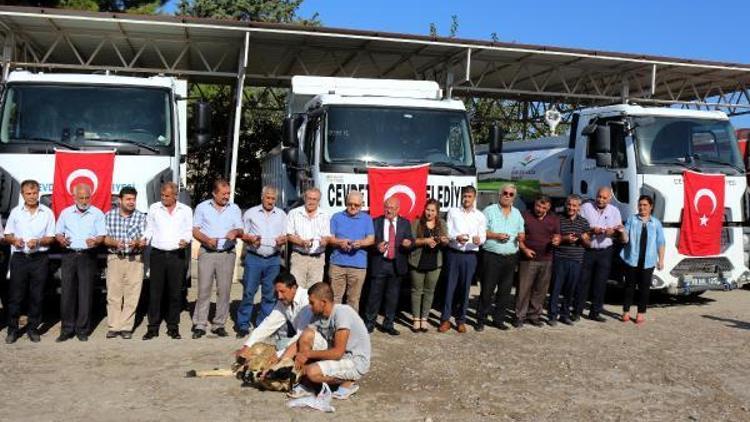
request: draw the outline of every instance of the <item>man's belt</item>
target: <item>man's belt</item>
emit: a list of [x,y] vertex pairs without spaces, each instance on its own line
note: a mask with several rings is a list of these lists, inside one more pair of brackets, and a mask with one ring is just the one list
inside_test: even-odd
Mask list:
[[231,253],[235,251],[235,247],[220,250],[216,249],[209,249],[204,247],[203,249],[207,252],[210,253]]
[[34,258],[42,256],[47,254],[47,252],[45,251],[26,252],[20,251],[14,251],[13,254],[14,255],[25,258]]
[[66,252],[71,254],[82,255],[88,254],[94,252],[96,248],[84,248],[78,249],[68,248]]
[[295,249],[293,252],[304,256],[315,257],[319,257],[323,255],[324,255],[325,252],[311,253],[303,252]]

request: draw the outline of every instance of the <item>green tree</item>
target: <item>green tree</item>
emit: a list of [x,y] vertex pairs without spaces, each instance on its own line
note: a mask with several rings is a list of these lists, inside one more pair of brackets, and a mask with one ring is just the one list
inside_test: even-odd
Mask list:
[[319,22],[317,13],[309,18],[302,18],[297,15],[297,10],[304,0],[180,0],[178,7],[178,15],[230,19],[245,21],[253,21],[317,25]]
[[158,8],[166,4],[168,0],[0,0],[0,4],[8,5],[53,8],[60,8],[81,10],[122,13],[155,14],[158,10]]
[[[235,201],[243,208],[259,202],[261,186],[261,158],[280,142],[287,89],[248,87],[244,89],[245,100],[241,120],[237,178],[235,188]],[[212,114],[213,140],[202,147],[193,147],[189,150],[188,163],[188,186],[195,202],[208,197],[213,179],[223,176],[228,177],[228,159],[231,153],[229,147],[234,109],[234,86],[194,85],[189,96],[203,98],[212,104]],[[279,1],[265,0],[181,0],[176,14],[184,16],[204,17],[314,25],[320,24],[317,13],[308,18],[299,17],[296,12],[303,0],[283,0]]]

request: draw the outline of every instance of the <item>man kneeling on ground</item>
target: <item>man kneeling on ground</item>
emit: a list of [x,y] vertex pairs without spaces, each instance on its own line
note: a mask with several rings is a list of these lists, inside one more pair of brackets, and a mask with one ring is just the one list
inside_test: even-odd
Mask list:
[[310,323],[312,319],[312,312],[309,305],[307,289],[298,287],[295,277],[288,273],[281,273],[275,278],[274,285],[277,301],[272,311],[251,333],[241,349],[237,351],[238,356],[245,348],[249,348],[258,342],[274,343],[278,352],[283,352],[297,333],[305,329]]
[[370,338],[363,321],[354,309],[347,305],[334,304],[333,291],[328,284],[319,282],[310,287],[308,292],[310,307],[314,315],[311,323],[285,351],[281,358],[294,358],[295,367],[301,371],[301,380],[288,395],[293,398],[314,395],[317,387],[323,383],[340,386],[332,395],[338,399],[347,399],[359,389],[356,383],[369,369],[371,352]]

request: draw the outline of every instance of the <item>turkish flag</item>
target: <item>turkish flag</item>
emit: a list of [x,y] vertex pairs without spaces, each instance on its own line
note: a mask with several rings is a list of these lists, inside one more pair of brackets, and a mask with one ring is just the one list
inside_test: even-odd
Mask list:
[[721,236],[724,214],[725,176],[721,174],[706,174],[689,171],[685,171],[683,175],[684,195],[684,201],[678,247],[678,252],[684,255],[699,256],[716,255],[720,253],[721,245]]
[[92,189],[91,204],[106,213],[111,208],[111,189],[113,173],[115,152],[111,151],[102,152],[74,151],[55,151],[55,163],[54,180],[52,196],[52,205],[56,218],[67,207],[74,203],[73,188],[80,183],[88,184]]
[[402,167],[368,167],[368,175],[369,211],[372,218],[383,215],[384,201],[392,196],[399,198],[400,206],[399,215],[410,220],[421,215],[426,201],[426,187],[429,168],[429,163],[416,166]]

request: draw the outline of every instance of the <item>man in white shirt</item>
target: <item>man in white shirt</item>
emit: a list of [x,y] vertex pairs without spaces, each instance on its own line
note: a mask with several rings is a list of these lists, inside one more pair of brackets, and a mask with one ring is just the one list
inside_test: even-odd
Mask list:
[[[255,328],[244,343],[243,348],[249,348],[260,342],[273,342],[276,346],[277,351],[283,351],[288,347],[290,340],[300,331],[305,329],[309,324],[312,318],[307,289],[298,286],[295,277],[288,273],[282,273],[273,281],[277,299],[276,305],[269,315]],[[237,353],[241,354],[241,348]]]
[[10,214],[4,231],[5,239],[11,246],[12,254],[9,265],[11,272],[7,309],[8,315],[8,329],[6,343],[14,343],[19,337],[19,320],[22,303],[27,300],[28,312],[27,335],[32,342],[40,342],[40,335],[37,329],[41,321],[43,294],[49,268],[47,252],[50,245],[54,242],[55,226],[54,214],[49,208],[39,203],[39,183],[34,180],[26,180],[21,183],[21,191],[24,202],[13,209]]
[[260,285],[261,289],[261,299],[260,308],[257,314],[255,326],[260,325],[265,317],[272,311],[275,303],[273,282],[279,274],[281,265],[280,254],[281,247],[286,244],[286,238],[287,220],[284,211],[275,206],[277,197],[277,189],[271,186],[265,186],[262,191],[260,205],[248,209],[243,216],[244,234],[241,239],[246,243],[246,254],[244,262],[243,285],[243,297],[237,312],[236,327],[237,338],[242,338],[248,334],[250,327],[255,295]]
[[321,193],[317,187],[307,188],[304,194],[304,205],[293,209],[289,212],[287,220],[287,230],[288,240],[292,245],[292,250],[290,262],[290,271],[295,277],[299,286],[306,288],[313,284],[323,280],[325,261],[325,251],[330,235],[330,216],[319,208]]
[[476,190],[472,185],[462,187],[462,209],[450,209],[447,216],[448,236],[450,240],[447,255],[447,266],[449,271],[446,289],[445,302],[438,331],[445,332],[451,328],[450,318],[453,313],[454,295],[457,289],[460,293],[455,312],[456,329],[460,333],[466,333],[465,319],[469,300],[469,291],[471,283],[474,277],[477,264],[477,253],[481,245],[485,242],[487,226],[484,214],[475,208]]
[[152,248],[150,256],[150,279],[148,321],[148,330],[142,339],[149,340],[159,335],[159,328],[162,318],[161,304],[165,289],[168,300],[168,306],[166,314],[167,334],[174,339],[181,339],[179,328],[180,311],[182,306],[182,286],[186,273],[187,265],[186,250],[189,246],[192,239],[192,209],[187,205],[177,202],[178,186],[172,182],[165,182],[161,188],[161,202],[154,203],[149,208],[145,238],[149,241]]

